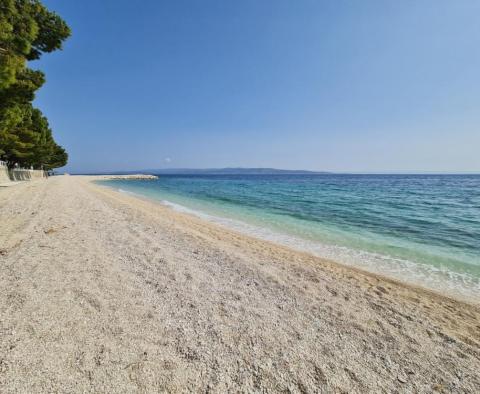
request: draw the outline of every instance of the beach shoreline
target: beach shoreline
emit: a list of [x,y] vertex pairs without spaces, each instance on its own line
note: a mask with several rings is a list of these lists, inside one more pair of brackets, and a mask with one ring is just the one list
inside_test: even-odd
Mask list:
[[[193,201],[175,201],[175,195],[158,195],[156,191],[161,190],[160,186],[143,185],[137,190],[135,182],[112,182],[102,183],[106,180],[123,180],[103,177],[92,179],[96,184],[107,187],[115,191],[128,194],[137,198],[160,204],[174,210],[213,224],[257,240],[261,240],[279,246],[283,246],[293,251],[305,253],[344,267],[349,267],[362,273],[377,276],[383,280],[391,280],[402,284],[475,305],[480,306],[480,289],[476,278],[441,265],[437,266],[425,265],[420,262],[377,252],[372,252],[343,245],[330,244],[307,237],[303,238],[285,228],[281,230],[275,229],[267,224],[254,224],[246,218],[236,215],[229,215],[225,212],[216,213],[211,207],[198,206],[194,208],[189,207],[188,203]],[[453,280],[449,275],[455,276]]]
[[[73,375],[82,388],[155,391],[159,389],[180,390],[188,386],[195,390],[225,391],[240,386],[247,390],[285,390],[311,392],[316,390],[373,391],[413,390],[422,391],[437,390],[474,392],[480,385],[477,372],[480,367],[480,309],[478,305],[455,299],[427,290],[245,235],[149,200],[97,185],[91,181],[105,178],[82,176],[68,176],[36,181],[0,190],[0,210],[2,222],[0,260],[5,268],[0,276],[3,291],[1,310],[3,336],[1,343],[3,356],[0,386],[8,391],[63,387]],[[33,345],[43,350],[34,353]]]

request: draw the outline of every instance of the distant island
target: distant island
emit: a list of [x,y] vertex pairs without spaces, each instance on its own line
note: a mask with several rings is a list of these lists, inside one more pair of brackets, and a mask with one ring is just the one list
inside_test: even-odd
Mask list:
[[270,168],[242,168],[212,168],[202,169],[180,168],[158,169],[146,169],[138,171],[133,171],[113,172],[107,174],[126,174],[137,173],[163,175],[292,175],[305,174],[309,175],[322,174],[328,174],[328,172],[322,172],[303,170],[290,170]]

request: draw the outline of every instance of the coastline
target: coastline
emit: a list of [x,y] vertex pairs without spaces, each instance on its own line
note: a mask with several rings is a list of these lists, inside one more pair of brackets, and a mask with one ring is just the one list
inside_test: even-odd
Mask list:
[[[112,190],[166,206],[178,212],[193,216],[201,220],[257,240],[261,240],[279,246],[284,246],[293,251],[305,253],[344,267],[349,267],[360,272],[373,275],[383,279],[398,282],[404,285],[428,291],[457,300],[480,306],[480,287],[477,279],[467,274],[433,266],[427,265],[400,257],[394,257],[376,252],[368,251],[343,245],[325,244],[315,240],[301,237],[287,230],[270,227],[264,223],[260,225],[239,216],[229,215],[225,212],[217,213],[213,210],[199,206],[192,208],[185,202],[175,200],[174,196],[159,196],[154,193],[143,193],[142,188],[136,190],[133,184],[128,182],[118,183],[108,183],[98,182],[99,185],[108,187]],[[110,180],[101,178],[96,181]]]
[[[480,367],[480,306],[386,278],[236,232],[148,200],[95,185],[93,181],[104,177],[70,176],[37,181],[0,191],[0,211],[2,222],[0,259],[6,268],[1,275],[2,293],[1,310],[3,337],[1,342],[6,372],[0,373],[0,388],[33,389],[40,387],[57,388],[66,383],[68,374],[75,376],[82,386],[109,389],[122,388],[177,390],[187,384],[199,391],[208,387],[219,392],[241,385],[247,389],[313,391],[320,386],[327,390],[361,391],[366,389],[391,391],[395,389],[425,391],[436,389],[474,391],[480,384],[477,372]],[[27,343],[43,350],[35,353],[30,346],[9,348],[12,343]],[[62,339],[52,350],[52,338]]]
[[444,294],[437,290],[386,275],[356,266],[342,263],[334,259],[326,258],[317,255],[308,250],[298,248],[279,242],[247,233],[243,231],[224,225],[217,221],[212,221],[204,218],[211,215],[201,213],[182,206],[181,208],[177,209],[174,203],[160,201],[129,191],[121,191],[109,186],[105,186],[100,184],[95,184],[95,181],[114,179],[143,179],[141,178],[108,178],[108,176],[96,176],[87,180],[88,182],[107,190],[152,204],[157,205],[163,209],[167,209],[177,215],[183,219],[195,222],[205,228],[212,226],[211,230],[216,231],[222,231],[223,235],[228,233],[236,238],[240,237],[244,237],[247,244],[254,242],[266,243],[271,248],[285,249],[286,253],[299,254],[304,256],[315,264],[323,264],[330,265],[338,269],[345,269],[350,270],[359,275],[371,276],[374,280],[387,282],[400,287],[405,287],[413,291],[427,294],[430,296],[470,305],[480,309],[480,299],[475,299],[463,297],[459,294],[453,294],[449,292]]

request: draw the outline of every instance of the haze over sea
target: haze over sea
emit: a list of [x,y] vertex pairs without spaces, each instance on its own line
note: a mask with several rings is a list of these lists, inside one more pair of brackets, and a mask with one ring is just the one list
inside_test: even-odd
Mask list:
[[117,189],[160,201],[177,209],[189,212],[246,233],[313,253],[319,256],[452,295],[478,301],[480,292],[480,175],[359,175],[335,174],[297,175],[162,175],[156,181],[136,180],[108,180],[101,183]]

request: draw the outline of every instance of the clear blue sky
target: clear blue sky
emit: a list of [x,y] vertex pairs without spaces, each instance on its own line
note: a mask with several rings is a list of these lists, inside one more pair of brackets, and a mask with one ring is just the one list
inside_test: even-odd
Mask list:
[[74,32],[63,51],[48,55],[32,66],[42,68],[47,74],[47,83],[38,95],[36,103],[48,117],[58,141],[65,146],[71,156],[66,171],[81,172],[173,167],[192,167],[196,168],[238,166],[366,172],[415,171],[480,171],[480,0],[365,1],[277,0],[169,0],[101,0],[45,0],[46,5],[65,18]]

